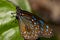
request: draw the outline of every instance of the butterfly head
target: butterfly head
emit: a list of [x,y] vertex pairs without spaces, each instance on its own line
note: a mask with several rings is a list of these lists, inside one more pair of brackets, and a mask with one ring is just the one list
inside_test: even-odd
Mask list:
[[18,6],[16,6],[16,11],[17,15],[16,13],[16,19],[19,19],[19,16],[23,15],[22,14],[22,9]]
[[17,12],[21,12],[22,11],[19,6],[16,6],[16,8]]

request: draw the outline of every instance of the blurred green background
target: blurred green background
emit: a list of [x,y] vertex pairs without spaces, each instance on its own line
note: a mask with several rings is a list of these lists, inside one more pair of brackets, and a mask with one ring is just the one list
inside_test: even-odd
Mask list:
[[[11,17],[14,16],[10,13],[15,13],[16,12],[16,8],[15,7],[12,3],[7,1],[8,0],[0,0],[0,40],[25,40],[21,37],[20,33],[18,23],[15,17]],[[27,0],[19,0],[18,2],[20,7],[24,10],[31,12],[31,9]],[[45,38],[41,37],[40,40],[57,40],[56,37],[49,38]]]

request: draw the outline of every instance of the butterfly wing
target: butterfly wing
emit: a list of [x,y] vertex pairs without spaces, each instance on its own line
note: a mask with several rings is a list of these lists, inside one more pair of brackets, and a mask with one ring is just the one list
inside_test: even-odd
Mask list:
[[[39,24],[36,20],[36,19],[33,15],[29,15],[31,14],[27,12],[21,12],[21,14],[17,15],[18,17],[20,27],[21,35],[26,39],[37,39],[39,37],[40,31]],[[27,13],[28,13],[28,14],[27,15]]]
[[41,36],[47,38],[48,38],[52,37],[53,33],[53,29],[49,27],[51,26],[47,24],[43,21],[41,20],[39,20],[39,22],[41,26],[40,25],[41,32]]
[[40,36],[45,37],[47,38],[52,36],[52,30],[49,25],[48,25],[43,21],[42,21],[40,17],[35,17],[37,16],[32,15],[32,13],[19,9],[19,6],[17,9],[17,18],[18,20],[21,33],[22,36],[26,39],[36,39]]

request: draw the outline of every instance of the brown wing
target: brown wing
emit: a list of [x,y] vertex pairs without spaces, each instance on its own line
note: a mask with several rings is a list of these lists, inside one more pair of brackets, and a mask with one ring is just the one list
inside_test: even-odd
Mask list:
[[19,24],[20,22],[20,27],[21,35],[26,39],[37,39],[38,38],[40,33],[40,29],[39,26],[40,26],[38,22],[33,19],[31,15],[25,14],[18,16],[20,17],[19,22],[20,20]]
[[48,38],[52,37],[53,33],[52,27],[51,29],[50,26],[45,24],[44,23],[43,30],[41,32],[43,37]]

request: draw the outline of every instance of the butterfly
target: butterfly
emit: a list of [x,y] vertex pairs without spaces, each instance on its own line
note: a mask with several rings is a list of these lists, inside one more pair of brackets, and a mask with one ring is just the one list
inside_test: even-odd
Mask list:
[[39,38],[37,37],[42,37],[40,36],[45,37],[47,38],[52,36],[52,31],[53,31],[51,27],[50,29],[50,26],[46,23],[48,22],[46,22],[41,18],[35,15],[34,14],[24,10],[20,9],[19,6],[16,6],[16,14],[17,12],[16,17],[18,21],[21,34],[24,39],[30,39],[35,40]]

